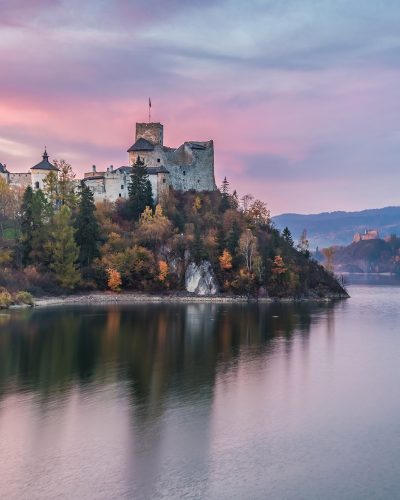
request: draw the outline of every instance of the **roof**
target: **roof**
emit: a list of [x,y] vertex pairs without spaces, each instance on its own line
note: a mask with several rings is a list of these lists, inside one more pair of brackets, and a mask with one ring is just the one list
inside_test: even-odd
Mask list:
[[43,170],[54,171],[58,171],[59,169],[49,162],[48,157],[49,159],[49,157],[45,148],[45,150],[43,156],[43,158],[41,162],[31,167],[31,170]]
[[153,151],[154,149],[154,145],[149,141],[143,138],[139,138],[128,150],[127,152],[140,151]]

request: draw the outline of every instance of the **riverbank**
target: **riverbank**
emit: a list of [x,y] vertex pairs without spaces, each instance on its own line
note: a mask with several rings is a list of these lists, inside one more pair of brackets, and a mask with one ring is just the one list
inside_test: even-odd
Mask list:
[[36,298],[34,302],[34,307],[45,307],[69,305],[92,305],[115,304],[157,303],[234,303],[257,302],[263,303],[305,301],[316,302],[324,302],[344,299],[350,297],[342,294],[334,294],[324,297],[313,296],[298,298],[280,298],[260,297],[234,296],[212,295],[214,296],[197,296],[190,294],[170,294],[156,295],[136,293],[128,293],[96,292],[94,293],[55,297],[48,297]]

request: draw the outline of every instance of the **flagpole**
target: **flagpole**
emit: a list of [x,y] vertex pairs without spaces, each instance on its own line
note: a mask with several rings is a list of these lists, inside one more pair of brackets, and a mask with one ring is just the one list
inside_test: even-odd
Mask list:
[[151,120],[151,100],[149,96],[148,106],[149,104],[149,124]]

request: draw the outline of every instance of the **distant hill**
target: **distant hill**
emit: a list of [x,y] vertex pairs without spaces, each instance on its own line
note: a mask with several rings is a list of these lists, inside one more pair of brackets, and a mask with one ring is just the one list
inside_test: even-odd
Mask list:
[[305,215],[289,213],[280,215],[273,217],[273,221],[278,229],[281,230],[286,226],[289,228],[296,242],[303,230],[307,230],[311,248],[319,247],[322,248],[333,245],[349,245],[352,241],[354,235],[357,231],[362,232],[366,229],[378,229],[382,238],[392,234],[400,235],[400,207],[388,207],[379,209],[370,209],[357,212],[348,212],[342,211]]

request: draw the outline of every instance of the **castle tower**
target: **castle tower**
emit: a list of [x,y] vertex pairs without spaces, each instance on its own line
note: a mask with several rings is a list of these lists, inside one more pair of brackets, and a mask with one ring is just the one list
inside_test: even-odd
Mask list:
[[156,122],[158,123],[136,123],[136,133],[135,140],[137,141],[141,138],[145,139],[154,145],[158,145],[163,146],[163,124]]
[[60,170],[49,162],[49,158],[46,147],[42,157],[42,161],[31,168],[31,172],[32,188],[35,190],[39,189],[43,190],[44,186],[43,182],[47,175],[51,172],[57,172]]

